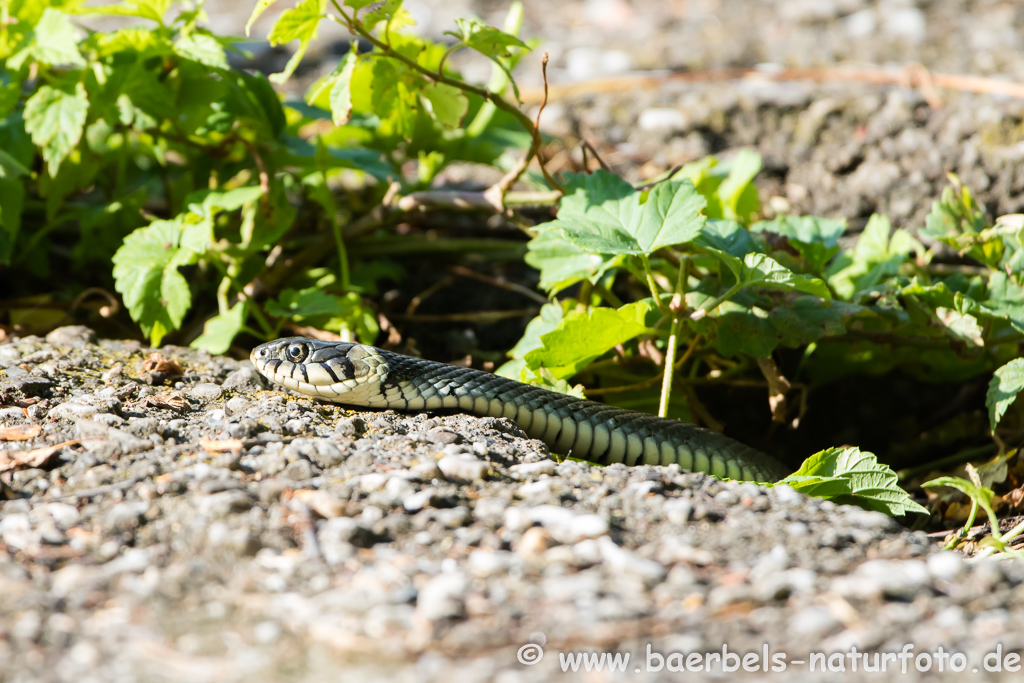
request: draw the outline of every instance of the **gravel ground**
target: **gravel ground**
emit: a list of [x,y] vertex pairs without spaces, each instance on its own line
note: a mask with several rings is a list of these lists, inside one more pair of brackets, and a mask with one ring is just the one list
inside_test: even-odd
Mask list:
[[[598,467],[556,460],[507,420],[351,411],[266,389],[250,364],[182,348],[160,350],[184,370],[162,387],[142,366],[151,351],[134,342],[97,341],[87,328],[70,327],[0,345],[0,426],[41,425],[38,437],[4,444],[0,541],[0,678],[11,681],[204,680],[284,680],[523,681],[563,679],[557,654],[586,650],[635,653],[627,674],[604,674],[592,680],[621,680],[673,653],[729,652],[782,654],[791,680],[821,680],[808,670],[810,653],[897,652],[910,643],[915,653],[960,652],[978,669],[998,643],[1005,652],[1024,647],[1024,567],[1012,562],[968,562],[881,514],[807,498],[783,486],[771,490],[662,467]],[[533,643],[549,653],[532,667],[516,662],[521,647]],[[881,674],[847,674],[853,680],[877,679]]]
[[[1023,569],[1018,563],[968,562],[882,515],[805,498],[785,487],[768,490],[660,467],[602,468],[552,460],[545,447],[504,420],[347,411],[267,389],[248,363],[169,346],[160,352],[183,365],[184,375],[151,387],[141,364],[151,351],[134,342],[97,341],[83,328],[62,328],[43,338],[22,338],[0,345],[0,427],[40,425],[40,435],[0,446],[0,680],[501,681],[565,680],[558,655],[586,649],[633,654],[624,672],[578,674],[578,680],[680,680],[675,653],[733,652],[785,654],[785,681],[822,680],[809,670],[812,652],[827,653],[830,668],[845,663],[844,680],[934,680],[942,676],[889,661],[887,673],[853,671],[848,652],[963,652],[972,680],[996,680],[1008,674],[985,672],[986,653],[1024,649]],[[874,211],[886,211],[898,226],[919,227],[948,170],[957,171],[995,215],[1023,210],[1021,103],[945,92],[946,107],[933,110],[913,89],[743,82],[597,94],[552,103],[543,119],[550,132],[592,140],[613,167],[634,180],[701,156],[753,145],[765,156],[760,186],[766,209],[845,217],[855,226]],[[538,2],[527,2],[525,35],[544,38],[556,83],[645,69],[778,63],[789,66],[920,61],[934,70],[1024,79],[1024,9],[1009,1],[722,0]],[[455,17],[475,13],[497,23],[505,3],[409,3],[425,31],[438,38]],[[239,33],[251,4],[208,1],[206,7],[218,31]],[[537,664],[521,664],[534,650],[547,652]],[[523,82],[537,79],[526,61]],[[333,67],[327,50],[318,69]],[[726,678],[718,661],[711,677]]]

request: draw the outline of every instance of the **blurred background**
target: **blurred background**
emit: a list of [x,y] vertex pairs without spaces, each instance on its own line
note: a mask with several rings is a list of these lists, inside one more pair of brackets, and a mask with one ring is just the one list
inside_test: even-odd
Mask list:
[[[1024,174],[1015,167],[1024,154],[1021,100],[942,89],[929,105],[927,93],[894,85],[865,85],[827,76],[821,83],[717,80],[709,83],[656,83],[643,88],[584,88],[572,97],[553,97],[541,121],[544,131],[563,138],[570,153],[579,157],[578,140],[585,137],[617,171],[635,181],[710,154],[741,146],[756,147],[766,163],[759,182],[767,210],[844,217],[857,227],[876,211],[887,213],[897,226],[918,227],[947,181],[946,172],[956,172],[994,215],[1016,212],[1024,207]],[[1024,81],[1024,4],[1002,0],[886,0],[676,0],[664,1],[590,0],[554,3],[526,0],[522,36],[539,41],[535,53],[522,60],[516,75],[522,86],[540,84],[540,54],[550,53],[549,80],[555,86],[642,72],[764,66],[770,68],[882,67],[914,73],[935,72],[983,76],[1006,82]],[[405,2],[424,35],[440,40],[457,17],[473,15],[500,27],[509,2],[459,0],[452,2]],[[325,21],[317,52],[303,63],[306,78],[289,82],[297,97],[313,77],[333,70],[347,37],[338,25]],[[249,4],[212,0],[205,5],[216,31],[240,33],[249,13]],[[255,42],[247,44],[259,68],[281,69],[289,53]],[[454,56],[469,80],[486,81],[490,66],[482,60],[467,62],[465,51]],[[252,29],[252,38],[262,37],[286,2],[273,5]]]

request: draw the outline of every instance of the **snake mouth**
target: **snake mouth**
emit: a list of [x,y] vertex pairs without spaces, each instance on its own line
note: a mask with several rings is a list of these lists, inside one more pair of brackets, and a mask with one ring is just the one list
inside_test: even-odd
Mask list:
[[371,347],[345,342],[329,342],[297,337],[276,340],[260,345],[251,351],[250,360],[259,372],[270,381],[309,395],[332,398],[337,395],[351,391],[366,383],[369,377],[378,375],[373,370]]

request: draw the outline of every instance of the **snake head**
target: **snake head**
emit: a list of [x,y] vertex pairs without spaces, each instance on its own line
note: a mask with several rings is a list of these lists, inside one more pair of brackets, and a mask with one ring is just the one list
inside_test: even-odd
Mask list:
[[299,337],[291,337],[276,340],[260,345],[251,352],[250,359],[256,369],[270,381],[305,394],[331,399],[339,398],[343,394],[363,391],[378,384],[387,376],[387,365],[377,349],[371,346],[344,342],[328,342]]

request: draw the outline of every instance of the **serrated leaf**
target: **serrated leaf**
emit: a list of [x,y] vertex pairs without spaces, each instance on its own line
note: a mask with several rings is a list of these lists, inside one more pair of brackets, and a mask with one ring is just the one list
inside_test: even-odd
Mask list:
[[420,93],[424,100],[431,115],[443,126],[449,128],[458,128],[469,109],[469,101],[467,96],[457,88],[441,83],[429,83],[421,88]]
[[248,38],[250,34],[251,28],[257,19],[273,4],[278,0],[258,0],[258,1],[245,25],[245,34]]
[[658,185],[648,193],[637,192],[623,180],[602,169],[581,180],[577,178],[567,189],[571,190],[561,201],[557,220],[547,226],[561,228],[568,239],[582,249],[598,253],[644,255],[663,247],[690,241],[700,232],[705,220],[701,212],[706,202],[688,179],[670,180]]
[[784,267],[769,256],[762,254],[747,254],[743,260],[743,267],[741,273],[741,281],[746,287],[751,285],[767,289],[780,289],[802,291],[826,299],[831,299],[831,294],[825,282],[817,278],[796,274]]
[[526,369],[525,355],[531,351],[543,347],[541,336],[555,329],[564,317],[563,305],[559,303],[549,303],[542,306],[538,315],[529,322],[521,338],[508,354],[513,360],[499,367],[496,371],[498,375],[522,381],[521,377],[522,371]]
[[271,75],[268,80],[279,85],[287,81],[303,58],[312,40],[316,37],[319,24],[324,15],[327,0],[301,0],[295,7],[285,11],[279,16],[268,37],[268,41],[272,46],[289,42],[296,39],[300,40],[300,45],[286,64],[282,72]]
[[989,384],[986,400],[989,415],[990,427],[993,433],[1009,406],[1013,404],[1024,387],[1024,359],[1017,358],[1011,361],[996,370]]
[[227,58],[223,47],[217,39],[210,35],[195,33],[194,34],[180,38],[174,43],[173,49],[175,53],[184,58],[212,67],[222,69],[229,69]]
[[548,228],[543,224],[537,228],[538,235],[527,244],[526,263],[540,270],[540,287],[554,294],[585,278],[593,281],[598,278],[608,269],[618,264],[621,257],[607,258],[601,255],[582,250],[564,237],[560,230]]
[[50,176],[55,176],[61,164],[79,142],[81,138],[89,107],[88,97],[84,85],[78,83],[74,95],[50,86],[43,86],[26,102],[24,111],[25,127],[35,145],[40,148]]
[[990,275],[987,286],[987,296],[984,301],[979,302],[980,309],[987,314],[1008,321],[1018,332],[1024,332],[1024,290],[1011,279],[1006,273],[995,271]]
[[85,62],[80,53],[77,46],[77,32],[69,17],[63,13],[51,7],[47,7],[43,12],[41,17],[34,29],[35,43],[32,49],[32,54],[38,61],[53,66],[85,66]]
[[191,304],[191,296],[187,281],[177,270],[177,266],[194,261],[193,251],[179,248],[183,232],[183,216],[170,220],[158,220],[129,234],[113,257],[115,285],[132,317],[150,338],[153,345],[158,346],[166,333],[178,329]]
[[865,307],[845,302],[809,296],[802,296],[770,309],[768,318],[776,332],[776,338],[781,345],[795,347],[811,343],[825,337],[840,335],[846,333],[846,323],[850,318],[867,310]]
[[899,265],[905,261],[908,254],[914,251],[924,252],[923,246],[905,230],[897,229],[890,238],[891,224],[887,217],[875,213],[869,220],[852,252],[841,254],[832,261],[825,274],[831,287],[843,299],[852,298],[855,293],[869,289],[898,272]]
[[324,14],[326,6],[326,0],[301,0],[292,8],[288,9],[281,13],[267,37],[268,42],[273,46],[284,44],[297,39],[304,42],[315,38],[319,24]]
[[301,290],[285,289],[277,299],[266,302],[265,309],[270,315],[326,329],[337,330],[346,330],[354,333],[363,343],[373,343],[379,331],[375,315],[363,303],[360,296],[352,292],[339,296],[315,287]]
[[526,44],[516,37],[473,19],[457,18],[456,23],[460,33],[448,33],[458,38],[467,46],[489,57],[494,58],[500,57],[507,58],[511,56],[510,47],[527,48]]
[[723,252],[737,258],[737,269],[741,261],[746,255],[761,252],[761,247],[753,238],[750,231],[745,228],[739,223],[733,220],[709,219],[701,232],[693,241],[695,245]]
[[807,269],[813,273],[821,273],[826,264],[840,249],[838,239],[846,229],[846,221],[809,216],[787,216],[783,215],[771,221],[762,221],[751,226],[751,232],[764,232],[776,234],[785,237],[790,245],[797,250],[807,265]]
[[341,298],[315,288],[301,290],[287,289],[282,291],[277,299],[268,301],[265,306],[266,311],[275,317],[288,318],[297,322],[314,316],[335,314],[344,309],[345,305]]
[[[722,355],[729,357],[741,354],[757,357],[764,357],[770,354],[778,344],[778,333],[769,317],[769,311],[744,300],[742,292],[732,300],[724,302],[706,316],[690,323],[694,330],[703,334],[711,341]],[[689,292],[686,297],[687,309],[696,310],[708,304],[714,297],[698,290]]]
[[191,347],[205,350],[212,354],[221,354],[226,353],[235,337],[241,332],[244,327],[248,311],[246,302],[239,302],[226,312],[210,318],[204,325],[203,333],[191,343]]
[[330,76],[323,80],[315,90],[311,91],[307,100],[310,104],[319,99],[324,90],[328,91],[328,103],[335,125],[343,125],[349,121],[352,110],[352,80],[358,61],[358,55],[354,42],[350,47],[349,51],[336,67]]
[[[911,499],[909,495],[898,486],[898,477],[887,465],[878,463],[876,455],[854,448],[830,448],[810,456],[795,473],[780,481],[810,495],[816,495],[841,503],[855,504],[868,509],[885,512],[893,516],[902,516],[908,512],[928,513],[926,509]],[[836,479],[845,480],[849,491],[842,491]]]
[[366,30],[372,30],[379,23],[383,21],[388,24],[394,19],[397,13],[401,10],[402,0],[383,0],[378,7],[365,13],[360,20]]
[[644,300],[615,309],[607,307],[598,307],[586,312],[573,312],[566,315],[555,329],[541,336],[542,347],[528,352],[524,357],[529,368],[547,367],[556,379],[563,379],[571,376],[590,361],[618,345],[649,331],[645,323],[646,315],[654,308],[651,302]]
[[782,482],[809,496],[830,499],[843,495],[851,495],[851,488],[849,479],[843,477],[815,476],[807,476],[792,474]]

